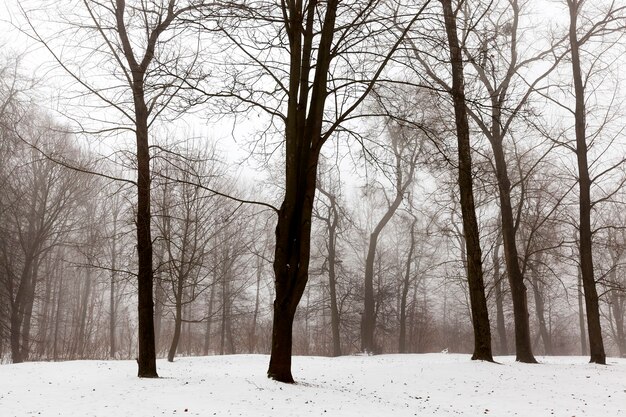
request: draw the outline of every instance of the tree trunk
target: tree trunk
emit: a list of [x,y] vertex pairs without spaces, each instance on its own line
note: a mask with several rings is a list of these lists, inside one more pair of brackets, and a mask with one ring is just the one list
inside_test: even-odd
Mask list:
[[151,231],[150,193],[150,162],[148,132],[148,110],[144,101],[143,86],[143,79],[135,81],[133,90],[135,102],[136,123],[137,159],[137,218],[136,222],[137,232],[138,282],[138,376],[153,378],[158,377],[156,366],[156,351],[155,346],[153,288],[153,257]]
[[402,284],[402,288],[400,304],[400,320],[399,327],[400,325],[399,338],[399,347],[398,349],[399,353],[406,353],[406,317],[407,301],[410,284],[411,268],[411,264],[413,260],[413,255],[415,247],[415,228],[417,221],[415,217],[411,225],[410,234],[410,244],[406,262],[406,267],[404,277]]
[[337,280],[336,274],[337,254],[336,248],[337,238],[337,230],[339,218],[336,197],[332,194],[319,187],[317,189],[328,198],[330,203],[328,217],[324,219],[327,227],[328,233],[327,260],[328,267],[329,289],[331,316],[332,346],[332,357],[341,356],[340,325],[340,318],[337,300],[336,286]]
[[391,219],[402,202],[404,192],[411,181],[412,173],[403,182],[403,174],[400,167],[400,163],[401,155],[396,152],[396,194],[394,199],[383,216],[377,224],[370,236],[368,251],[366,259],[364,283],[364,309],[361,326],[361,351],[367,353],[375,353],[379,350],[376,346],[374,336],[376,325],[376,318],[374,290],[373,286],[374,276],[374,266],[376,255],[377,244],[381,233]]
[[539,325],[540,334],[544,347],[544,353],[547,355],[553,355],[553,349],[551,335],[547,325],[546,324],[545,316],[544,295],[541,288],[543,285],[540,280],[538,274],[538,265],[531,266],[530,269],[532,286],[534,295],[536,314]]
[[585,323],[585,319],[583,305],[582,275],[581,276],[580,268],[578,268],[578,279],[577,290],[579,323],[581,346],[581,355],[586,356],[588,353],[588,345],[586,335]]
[[167,361],[173,362],[175,357],[179,342],[181,333],[182,321],[182,301],[183,283],[182,279],[179,279],[175,296],[175,302],[174,333],[170,347],[168,353]]
[[500,345],[500,354],[504,355],[508,355],[509,350],[508,347],[508,342],[505,323],[503,303],[502,280],[503,279],[500,268],[500,260],[499,251],[502,239],[502,235],[500,230],[498,230],[493,254],[494,282],[496,307],[497,321],[497,329]]
[[611,302],[610,307],[615,325],[615,337],[617,346],[618,346],[620,357],[626,357],[626,335],[624,325],[624,308],[626,296],[619,290],[614,289],[611,293]]
[[215,282],[211,285],[211,289],[209,299],[207,317],[207,321],[206,325],[204,343],[204,347],[203,351],[205,356],[209,354],[210,343],[211,339],[211,328],[212,320],[213,304],[215,292]]
[[257,324],[260,305],[260,286],[263,269],[262,268],[262,259],[260,256],[257,257],[256,282],[255,303],[249,336],[249,353],[255,353],[256,351],[257,340],[256,331]]
[[61,274],[59,281],[57,300],[56,306],[54,330],[53,345],[53,360],[56,361],[58,360],[58,342],[60,326],[61,318],[61,311],[63,291],[63,274]]
[[527,301],[527,290],[519,263],[519,258],[516,243],[516,231],[510,194],[511,184],[509,179],[506,160],[502,143],[503,139],[500,129],[501,114],[497,102],[494,102],[492,112],[492,134],[490,141],[494,155],[498,185],[501,217],[501,226],[507,273],[510,285],[513,305],[515,328],[516,360],[525,363],[536,363],[532,350],[532,343],[530,333],[529,315]]
[[452,78],[453,83],[451,92],[454,104],[458,144],[459,172],[458,180],[463,220],[463,226],[467,255],[467,270],[474,335],[474,351],[472,359],[493,361],[491,349],[491,337],[487,306],[484,288],[482,264],[482,258],[473,192],[470,133],[466,107],[462,55],[458,40],[456,18],[453,11],[451,0],[441,0],[442,4],[451,62]]
[[114,360],[116,352],[115,326],[116,318],[115,293],[115,288],[117,277],[117,222],[117,218],[118,212],[116,207],[113,220],[113,234],[111,250],[111,274],[110,283],[109,306],[109,355]]
[[305,17],[302,10],[290,10],[291,18],[300,22],[305,18],[306,26],[288,24],[290,57],[289,94],[285,131],[285,196],[278,214],[274,263],[275,285],[275,294],[271,354],[267,376],[278,381],[291,383],[292,326],[296,310],[307,283],[310,254],[310,241],[312,210],[315,195],[317,171],[320,151],[324,141],[321,137],[322,124],[327,93],[327,81],[338,1],[330,0],[327,4],[317,52],[316,68],[313,83],[309,82],[316,10],[314,2],[309,2]]
[[91,289],[91,268],[87,267],[81,303],[80,304],[80,310],[79,325],[77,341],[78,346],[77,349],[77,353],[79,358],[83,358],[86,343],[85,338],[85,330],[87,318],[87,313],[89,304]]
[[603,343],[600,321],[599,303],[594,274],[592,246],[591,217],[591,198],[590,194],[591,182],[588,164],[586,134],[586,119],[585,88],[582,76],[579,49],[579,41],[577,37],[577,21],[579,9],[581,2],[577,0],[568,0],[570,19],[569,35],[575,99],[575,118],[576,152],[578,168],[579,198],[579,229],[580,237],[579,246],[581,271],[587,317],[587,325],[589,340],[591,363],[606,364],[606,356]]

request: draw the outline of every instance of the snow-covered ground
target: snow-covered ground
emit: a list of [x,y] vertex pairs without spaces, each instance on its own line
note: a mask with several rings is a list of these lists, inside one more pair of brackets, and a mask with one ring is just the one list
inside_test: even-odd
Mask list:
[[269,357],[261,355],[244,355],[191,358],[179,358],[173,363],[158,361],[160,379],[137,379],[135,361],[76,361],[60,363],[30,363],[15,365],[0,365],[0,416],[186,416],[359,416],[395,417],[402,416],[519,416],[524,417],[563,416],[626,417],[626,360],[610,358],[608,366],[589,365],[584,357],[540,357],[541,365],[527,365],[514,362],[512,357],[497,357],[502,365],[470,361],[467,355],[439,354],[412,355],[349,356],[339,358],[293,357],[293,373],[298,383],[293,385],[277,383],[264,377]]

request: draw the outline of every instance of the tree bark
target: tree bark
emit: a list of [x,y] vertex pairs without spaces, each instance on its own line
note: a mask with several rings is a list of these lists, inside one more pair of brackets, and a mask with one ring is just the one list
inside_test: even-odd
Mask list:
[[482,265],[482,258],[473,192],[470,133],[466,106],[462,55],[458,40],[456,18],[453,11],[451,0],[441,0],[450,55],[452,75],[452,88],[451,93],[454,101],[455,117],[458,145],[459,171],[458,180],[463,220],[463,226],[467,255],[467,270],[474,335],[474,351],[472,359],[479,360],[493,361],[491,349],[491,336],[486,299],[485,295]]
[[585,88],[582,76],[580,57],[580,48],[577,30],[577,21],[581,2],[577,0],[568,0],[568,5],[570,16],[569,36],[575,100],[575,122],[576,152],[578,168],[579,198],[579,244],[581,272],[587,317],[587,325],[589,340],[591,363],[606,364],[606,356],[603,343],[600,321],[599,302],[594,275],[591,222],[591,179],[589,173],[588,158],[587,154]]
[[[293,4],[289,4],[290,21],[285,23],[289,35],[291,56],[288,105],[285,132],[285,196],[278,215],[274,264],[275,284],[275,293],[271,354],[267,377],[283,382],[292,383],[291,364],[292,342],[292,326],[296,310],[307,283],[310,254],[310,240],[312,211],[316,187],[318,161],[322,144],[321,132],[327,89],[327,80],[338,0],[328,0],[317,53],[316,68],[313,83],[309,85],[316,4],[312,1],[307,5],[306,16]],[[299,23],[292,26],[291,20]],[[306,27],[301,27],[304,20]]]

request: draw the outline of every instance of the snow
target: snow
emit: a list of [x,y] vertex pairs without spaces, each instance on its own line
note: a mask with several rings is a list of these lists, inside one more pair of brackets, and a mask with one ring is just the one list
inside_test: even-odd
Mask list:
[[262,355],[244,355],[179,358],[173,363],[158,361],[160,379],[137,379],[135,361],[83,361],[30,363],[0,366],[0,416],[213,416],[359,416],[515,416],[530,417],[553,416],[576,416],[611,417],[626,416],[626,359],[610,358],[608,366],[590,365],[584,357],[540,357],[541,365],[516,364],[513,357],[498,357],[499,364],[471,361],[468,355],[446,354],[350,356],[336,358],[294,357],[292,370],[297,384],[281,384],[265,377],[269,357]]

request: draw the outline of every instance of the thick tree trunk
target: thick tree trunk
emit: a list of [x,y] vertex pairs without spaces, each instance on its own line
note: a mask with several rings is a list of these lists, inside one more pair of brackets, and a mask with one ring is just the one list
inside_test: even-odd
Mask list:
[[150,189],[151,180],[150,175],[150,161],[148,131],[148,110],[143,98],[143,80],[135,82],[134,88],[136,121],[137,161],[137,216],[136,220],[137,234],[138,276],[138,377],[157,377],[154,323],[153,282],[153,256],[151,232]]
[[289,49],[290,54],[289,95],[285,131],[285,196],[278,215],[274,264],[275,284],[275,293],[271,354],[267,377],[283,382],[294,382],[291,374],[292,326],[296,310],[307,283],[310,254],[310,241],[312,210],[315,195],[319,155],[324,141],[321,137],[322,124],[327,93],[327,81],[338,0],[329,0],[327,4],[317,52],[316,69],[313,82],[310,83],[311,62],[316,11],[315,2],[309,2],[306,11],[290,6],[289,17],[299,24],[286,24],[290,42]]
[[590,194],[591,184],[587,154],[585,88],[582,76],[579,49],[579,41],[577,37],[577,21],[579,9],[581,2],[577,0],[568,0],[570,19],[569,35],[575,99],[575,118],[576,152],[578,167],[579,197],[579,228],[580,238],[579,242],[580,262],[586,309],[591,363],[606,364],[606,356],[603,343],[600,321],[599,303],[594,274],[591,223],[591,198]]
[[302,296],[308,280],[308,271],[310,255],[310,242],[311,222],[316,180],[317,160],[319,154],[315,154],[300,162],[308,162],[298,182],[287,180],[287,194],[280,210],[276,233],[276,244],[274,265],[276,297],[274,303],[274,313],[271,354],[268,376],[282,382],[294,382],[291,374],[292,326],[298,304]]
[[459,172],[458,180],[463,220],[463,227],[467,253],[467,270],[474,335],[474,351],[472,359],[493,361],[491,349],[491,337],[487,306],[484,287],[481,253],[478,226],[474,204],[470,136],[465,99],[465,94],[462,55],[458,40],[456,20],[452,7],[452,0],[441,0],[450,54],[453,83],[451,92],[454,104],[458,144]]

